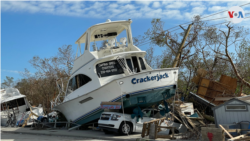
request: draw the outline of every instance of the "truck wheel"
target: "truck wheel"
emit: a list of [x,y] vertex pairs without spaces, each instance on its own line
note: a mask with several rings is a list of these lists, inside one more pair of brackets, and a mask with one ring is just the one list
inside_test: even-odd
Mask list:
[[123,135],[131,134],[132,132],[132,127],[131,123],[126,122],[126,125],[125,122],[122,122],[119,128],[119,133]]
[[112,132],[104,129],[103,132],[106,134],[111,134]]

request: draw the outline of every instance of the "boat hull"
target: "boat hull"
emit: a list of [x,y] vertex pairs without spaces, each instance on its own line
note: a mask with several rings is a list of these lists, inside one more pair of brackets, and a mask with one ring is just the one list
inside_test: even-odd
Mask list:
[[148,72],[141,73],[125,77],[115,80],[103,86],[98,89],[91,92],[83,95],[71,100],[69,100],[59,105],[54,107],[53,109],[63,113],[65,117],[66,117],[68,121],[72,121],[78,124],[84,124],[94,120],[98,119],[103,111],[100,107],[100,103],[104,101],[109,101],[114,102],[119,101],[123,101],[124,106],[125,110],[127,108],[133,109],[132,108],[139,106],[142,108],[151,106],[158,103],[163,100],[172,96],[175,94],[176,85],[178,77],[178,68],[174,69],[168,69],[156,70]]

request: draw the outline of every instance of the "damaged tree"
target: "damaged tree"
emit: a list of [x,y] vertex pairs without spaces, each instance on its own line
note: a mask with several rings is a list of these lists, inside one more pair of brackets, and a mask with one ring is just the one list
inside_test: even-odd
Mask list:
[[[166,46],[170,49],[172,53],[171,57],[172,67],[176,67],[180,66],[181,59],[185,59],[180,57],[183,56],[181,55],[186,56],[190,53],[190,45],[195,41],[199,31],[197,31],[198,29],[194,27],[198,27],[196,26],[194,26],[193,30],[191,35],[189,37],[189,33],[193,24],[193,23],[188,26],[187,30],[186,31],[183,27],[184,32],[185,32],[183,37],[181,43],[179,43],[178,35],[176,34],[170,34],[172,33],[168,31],[163,29],[164,25],[164,22],[159,19],[153,19],[151,23],[152,24],[152,28],[150,29],[145,33],[146,37],[148,37],[152,43],[157,45],[161,47]],[[165,60],[168,58],[163,58],[163,63],[164,62],[167,62]],[[199,20],[197,16],[195,20]],[[161,66],[164,67],[164,66],[165,65]]]
[[[244,56],[245,53],[249,53],[249,39],[248,41],[247,37],[249,34],[249,30],[245,30],[244,27],[235,27],[229,23],[225,26],[227,27],[227,31],[220,30],[220,28],[216,33],[216,30],[214,34],[216,37],[221,36],[220,38],[213,38],[213,36],[208,36],[210,40],[214,42],[214,44],[217,44],[218,46],[217,50],[213,49],[212,50],[217,54],[217,58],[220,59],[225,60],[230,63],[232,72],[238,79],[241,85],[239,96],[241,93],[242,89],[242,85],[244,85],[250,88],[249,78],[249,74],[243,71],[249,70],[249,62],[246,62],[244,57],[250,58],[250,54],[245,54],[248,56]],[[237,53],[233,54],[228,51],[230,46],[234,46],[236,52]],[[218,48],[224,47],[224,51]],[[243,79],[245,78],[249,80],[247,80]],[[244,47],[244,50],[241,49]],[[210,45],[213,44],[212,42]]]
[[[243,79],[241,75],[239,73],[230,55],[229,56],[228,47],[231,45],[236,43],[238,41],[236,40],[232,41],[230,45],[229,43],[229,39],[231,35],[231,32],[233,28],[233,26],[230,26],[230,23],[226,25],[228,29],[228,33],[227,34],[223,31],[219,30],[224,34],[225,38],[225,44],[223,44],[225,47],[225,55],[228,59],[233,68],[235,74],[240,81],[240,82],[249,87],[250,87],[250,83]],[[235,39],[237,39],[240,33],[234,33],[235,35]],[[239,31],[242,32],[244,31]]]

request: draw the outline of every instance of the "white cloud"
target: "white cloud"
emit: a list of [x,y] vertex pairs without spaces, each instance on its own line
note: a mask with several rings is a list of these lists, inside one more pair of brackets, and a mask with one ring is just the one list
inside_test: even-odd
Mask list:
[[117,3],[130,3],[132,1],[128,0],[118,0]]
[[111,8],[117,8],[118,6],[118,4],[114,3],[112,4],[111,5],[110,3],[109,8],[113,9]]
[[135,6],[130,4],[125,4],[127,5],[120,7],[123,9],[130,10],[135,9]]
[[182,2],[176,1],[178,2],[174,2],[166,6],[166,8],[175,8],[176,9],[185,7],[188,5],[184,2]]
[[191,2],[191,4],[189,5],[194,6],[203,6],[204,3],[202,2]]
[[64,0],[65,3],[81,3],[83,1],[81,0]]
[[16,73],[17,73],[18,75],[19,71],[13,70],[3,70],[5,69],[1,70],[3,72]]
[[153,8],[157,8],[161,6],[160,2],[154,2],[152,6]]
[[163,0],[162,3],[162,5],[166,5],[170,3],[173,3],[173,1]]
[[138,3],[136,4],[149,5],[152,1],[139,0],[134,2]]
[[169,19],[173,18],[174,19],[183,19],[183,17],[180,11],[178,10],[168,10],[164,12],[163,11],[163,15]]
[[231,7],[232,6],[239,6],[247,3],[250,1],[244,0],[207,0],[205,1],[211,5],[217,5],[217,6],[221,4],[226,4],[226,5]]
[[218,6],[214,6],[209,8],[208,7],[208,11],[221,11],[226,10],[226,7]]
[[199,15],[197,14],[201,15],[206,9],[206,7],[204,6],[200,6],[202,7],[196,7],[192,8],[192,13],[196,14]]
[[[126,1],[111,2],[103,1],[56,1],[22,1],[18,2],[12,1],[3,1],[1,6],[2,12],[13,12],[38,13],[45,13],[54,15],[71,16],[75,16],[89,18],[117,18],[121,19],[134,18],[152,18],[173,19],[188,20],[192,19],[196,15],[200,15],[205,16],[227,8],[230,2],[220,2],[220,5],[213,5],[209,4],[210,2],[193,1],[189,2],[185,1],[134,1],[136,2]],[[227,13],[221,13],[214,16],[210,18],[219,18],[225,15]],[[245,7],[244,10],[246,9],[248,7]]]

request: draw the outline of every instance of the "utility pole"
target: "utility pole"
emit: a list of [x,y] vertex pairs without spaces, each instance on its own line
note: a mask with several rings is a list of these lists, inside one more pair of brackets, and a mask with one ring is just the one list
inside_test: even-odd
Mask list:
[[185,34],[180,46],[177,53],[174,61],[172,65],[172,67],[177,67],[178,60],[180,59],[180,56],[185,43],[186,39],[188,36],[191,28],[193,24],[193,23],[189,25],[187,30],[183,30],[185,31]]

